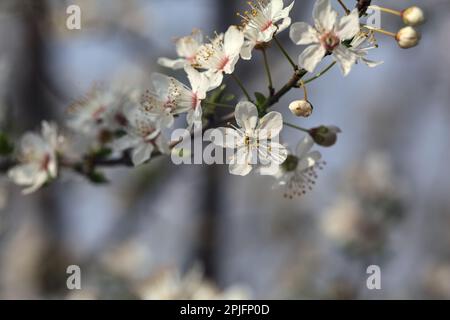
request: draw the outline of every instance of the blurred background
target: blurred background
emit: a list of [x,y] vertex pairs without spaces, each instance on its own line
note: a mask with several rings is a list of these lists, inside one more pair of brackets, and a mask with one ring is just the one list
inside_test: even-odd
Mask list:
[[[81,177],[65,172],[58,181],[30,196],[25,196],[3,176],[0,181],[0,298],[77,299],[134,298],[198,298],[377,299],[450,298],[450,175],[448,170],[450,126],[450,41],[450,2],[446,0],[373,1],[400,10],[412,5],[420,5],[427,13],[428,23],[421,27],[423,40],[417,48],[402,51],[391,38],[378,37],[380,48],[369,53],[374,60],[385,60],[384,64],[374,69],[358,64],[345,80],[337,67],[309,86],[310,99],[315,107],[313,115],[306,120],[288,119],[305,127],[334,124],[343,130],[336,145],[329,149],[319,148],[327,163],[313,191],[302,197],[288,200],[278,190],[272,190],[273,179],[256,175],[245,178],[230,176],[226,166],[175,166],[166,158],[160,158],[139,169],[115,168],[106,171],[111,183],[105,186],[94,186]],[[109,85],[116,81],[146,87],[152,71],[166,72],[155,63],[159,56],[175,57],[174,38],[189,34],[194,27],[212,35],[240,22],[235,12],[248,10],[245,1],[211,0],[71,0],[1,0],[0,5],[0,120],[2,130],[17,138],[26,130],[36,130],[44,118],[64,123],[68,106],[98,83]],[[266,91],[261,57],[257,53],[251,63],[239,61],[236,72],[252,91]],[[291,68],[274,46],[268,51],[276,84],[281,85],[290,78]],[[66,7],[72,4],[80,5],[82,13],[82,30],[66,30]],[[79,265],[82,273],[82,290],[69,291],[66,286],[68,265]],[[291,16],[294,21],[311,21],[312,1],[297,1]],[[366,268],[373,263],[381,268],[381,290],[368,290]],[[395,32],[403,25],[396,16],[383,15],[382,28]],[[288,116],[287,105],[303,93],[299,90],[290,92],[275,108]],[[303,135],[285,127],[282,140],[294,147]],[[302,49],[292,46],[286,31],[280,37],[293,57]]]

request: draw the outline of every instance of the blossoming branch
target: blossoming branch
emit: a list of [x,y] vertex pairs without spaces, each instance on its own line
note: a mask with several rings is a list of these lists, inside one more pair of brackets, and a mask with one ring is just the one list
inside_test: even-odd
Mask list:
[[[369,58],[370,51],[378,49],[377,36],[391,36],[402,49],[415,47],[421,39],[417,27],[425,21],[424,14],[420,8],[413,6],[402,11],[376,6],[369,0],[357,0],[354,9],[348,8],[343,1],[315,0],[311,23],[292,21],[291,12],[295,4],[294,0],[287,5],[281,0],[258,0],[249,3],[248,10],[238,14],[243,23],[231,26],[224,32],[206,38],[199,29],[176,40],[176,58],[163,57],[157,60],[161,66],[175,70],[183,70],[188,81],[182,81],[160,73],[152,74],[150,88],[143,90],[139,88],[96,88],[69,108],[70,116],[64,129],[59,130],[54,123],[43,122],[41,133],[26,133],[16,146],[4,132],[0,136],[1,169],[14,183],[25,187],[24,193],[31,193],[58,177],[61,170],[74,170],[97,183],[107,181],[100,168],[120,165],[132,167],[142,165],[157,156],[175,154],[189,156],[189,150],[185,150],[183,140],[189,139],[198,131],[211,130],[212,146],[232,150],[228,161],[230,174],[244,176],[254,172],[264,175],[271,175],[289,198],[305,193],[313,187],[318,173],[325,165],[321,153],[313,147],[333,147],[341,130],[334,125],[305,128],[296,123],[287,123],[282,119],[287,111],[300,118],[309,117],[314,111],[307,89],[308,84],[319,79],[337,64],[345,78],[358,63],[373,68],[382,64]],[[234,72],[241,60],[251,61],[256,54],[261,54],[267,81],[268,94],[258,93],[252,96]],[[274,83],[267,51],[275,46],[292,68],[292,74],[286,83],[281,85]],[[405,26],[396,33],[361,22],[371,9],[393,17],[397,16]],[[280,136],[285,126],[305,133],[294,150],[278,141]],[[277,104],[283,96],[291,90],[300,90],[303,98],[281,107],[282,112],[269,111],[271,107]],[[295,56],[284,48],[277,36],[286,31],[295,45],[306,46],[298,49]],[[229,92],[224,82],[229,78],[235,81],[242,93]],[[181,139],[173,139],[172,133],[181,127],[187,132]],[[316,70],[321,60],[332,60],[324,70]],[[229,109],[229,113],[222,117],[219,108]],[[236,101],[237,94],[242,94],[243,100]]]

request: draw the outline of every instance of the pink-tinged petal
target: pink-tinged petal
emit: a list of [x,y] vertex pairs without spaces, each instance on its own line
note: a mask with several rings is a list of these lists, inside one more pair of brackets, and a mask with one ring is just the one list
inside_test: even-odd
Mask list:
[[283,119],[281,113],[273,111],[265,115],[260,121],[258,127],[259,130],[258,135],[259,139],[271,139],[278,136],[282,129],[283,125]]
[[186,64],[186,60],[184,59],[171,59],[163,57],[162,57],[157,60],[157,62],[158,64],[164,67],[169,68],[174,70],[178,70],[183,68]]
[[329,0],[317,0],[314,6],[313,12],[313,16],[317,28],[320,32],[324,32],[333,30],[336,23],[338,14],[332,7]]
[[256,128],[258,121],[258,112],[256,107],[252,102],[244,101],[237,104],[235,111],[235,116],[237,124],[246,131],[252,131]]
[[334,49],[333,54],[335,58],[338,62],[340,66],[344,76],[348,75],[351,70],[352,67],[355,63],[358,57],[357,55],[343,45],[339,45],[338,47]]
[[237,55],[231,56],[230,56],[228,61],[223,70],[226,74],[231,74],[234,72],[235,66],[239,59],[239,52]]
[[306,48],[299,57],[299,65],[303,68],[309,72],[313,72],[326,53],[325,47],[324,49],[322,45],[318,44],[315,44],[317,45],[312,45]]
[[292,24],[290,31],[290,37],[293,42],[298,45],[305,45],[313,43],[318,43],[319,41],[319,35],[315,29],[311,26],[304,22],[300,22]]
[[243,45],[244,41],[244,33],[241,31],[235,26],[230,26],[224,36],[224,50],[226,55],[229,56],[239,56],[239,54]]
[[360,28],[359,13],[357,9],[354,9],[350,15],[345,16],[341,18],[336,31],[337,35],[340,39],[341,41],[350,39],[357,35],[360,30]]

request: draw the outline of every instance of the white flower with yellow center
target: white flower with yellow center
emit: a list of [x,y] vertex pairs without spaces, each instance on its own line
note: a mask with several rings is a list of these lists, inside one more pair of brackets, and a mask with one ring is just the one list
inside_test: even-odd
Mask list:
[[63,145],[63,137],[58,135],[56,126],[43,121],[41,135],[33,133],[27,133],[21,138],[20,147],[18,158],[21,163],[9,170],[8,174],[9,178],[19,185],[28,187],[22,193],[27,194],[34,192],[46,183],[50,179],[56,178],[58,172],[57,153]]
[[160,123],[158,122],[158,118],[153,117],[141,109],[137,108],[132,110],[127,114],[128,124],[125,129],[126,134],[113,143],[113,148],[115,152],[122,152],[127,150],[131,150],[131,160],[135,166],[141,165],[150,159],[154,151],[158,151],[164,153],[169,153],[169,146],[161,133]]
[[282,115],[278,112],[271,111],[259,120],[257,107],[250,102],[240,102],[236,107],[235,114],[236,122],[240,128],[219,128],[214,130],[211,135],[215,137],[213,143],[221,147],[226,148],[235,149],[234,155],[231,157],[229,169],[230,174],[244,176],[250,173],[255,165],[263,165],[268,171],[272,168],[284,162],[287,156],[287,149],[276,141],[282,129],[283,124]]
[[202,114],[201,101],[206,98],[206,94],[211,88],[209,78],[203,73],[201,73],[192,67],[188,66],[185,68],[190,84],[190,88],[174,78],[161,74],[156,73],[152,75],[153,92],[144,97],[143,106],[147,112],[158,115],[162,115],[164,119],[163,122],[168,126],[172,126],[175,115],[187,112],[187,118],[188,126],[191,127],[195,121],[201,121]]
[[203,36],[200,30],[194,30],[191,35],[180,38],[176,40],[176,49],[179,59],[171,59],[162,57],[158,59],[158,64],[162,65],[162,66],[176,70],[178,69],[182,69],[186,66],[196,66],[197,64],[196,57],[199,50],[203,43]]
[[205,70],[211,82],[211,88],[217,88],[223,82],[223,73],[227,74],[231,74],[234,72],[235,66],[239,59],[240,54],[244,41],[244,33],[235,26],[230,26],[228,30],[223,34],[218,35],[209,43],[203,45],[199,50],[197,57],[198,67]]
[[268,1],[264,0],[258,0],[253,3],[249,2],[251,10],[244,13],[244,15],[239,15],[243,18],[245,41],[241,54],[243,59],[247,60],[251,59],[251,52],[256,45],[271,41],[274,35],[287,29],[291,25],[291,20],[289,14],[293,7],[294,3],[293,1],[288,7],[284,7],[283,0],[272,0]]
[[317,0],[314,7],[313,14],[315,26],[313,27],[304,22],[300,22],[292,24],[290,32],[290,36],[293,42],[298,45],[310,45],[299,55],[299,65],[309,72],[313,72],[318,64],[326,54],[332,54],[341,67],[343,74],[347,75],[357,60],[358,56],[343,44],[343,41],[352,39],[360,31],[359,14],[356,8],[349,15],[339,18],[337,12],[332,8],[329,0]]

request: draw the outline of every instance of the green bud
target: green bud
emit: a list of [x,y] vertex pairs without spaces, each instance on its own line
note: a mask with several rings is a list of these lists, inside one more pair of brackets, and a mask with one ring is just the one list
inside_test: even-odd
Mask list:
[[310,129],[309,133],[313,139],[315,143],[321,146],[328,147],[330,147],[334,145],[337,141],[337,137],[338,133],[341,133],[341,131],[338,127],[334,126],[321,126],[319,127]]

